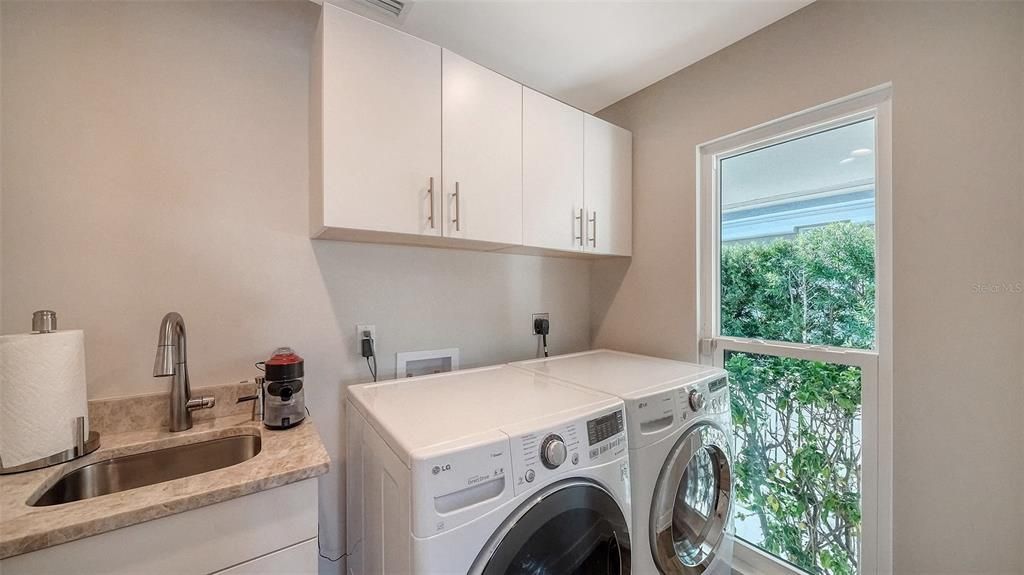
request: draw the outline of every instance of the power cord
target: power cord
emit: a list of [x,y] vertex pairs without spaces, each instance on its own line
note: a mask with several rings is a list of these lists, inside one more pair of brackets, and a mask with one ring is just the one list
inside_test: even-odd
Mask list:
[[377,380],[376,358],[377,357],[373,356],[373,366],[371,366],[371,362],[369,357],[367,357],[367,361],[368,369],[372,376],[374,382],[378,381]]
[[[377,358],[376,357],[374,345],[374,341],[369,331],[364,331],[362,335],[361,346],[361,354],[366,360],[370,372],[374,382],[376,382],[378,378]],[[373,361],[371,365],[371,357]]]
[[318,532],[317,539],[318,551],[318,555],[322,558],[327,560],[333,563],[340,561],[340,559],[346,556],[344,552],[336,558],[332,558],[324,554],[320,545],[320,526],[318,522]]
[[[378,378],[377,360],[375,351],[374,342],[370,331],[363,331],[361,335],[361,354],[366,360],[368,368],[373,378],[375,383]],[[324,554],[320,544],[320,526],[318,522],[318,533],[317,537],[318,555],[322,558],[334,563],[338,562],[347,555],[344,551],[338,557],[333,558]],[[307,406],[307,414],[310,412]]]
[[550,323],[548,319],[540,318],[534,319],[534,333],[541,336],[543,348],[544,357],[549,357],[547,340],[547,336],[549,333],[550,327]]

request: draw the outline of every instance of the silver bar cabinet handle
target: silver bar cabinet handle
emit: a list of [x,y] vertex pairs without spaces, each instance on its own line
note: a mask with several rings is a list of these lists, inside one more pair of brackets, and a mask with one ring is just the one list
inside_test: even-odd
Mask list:
[[460,197],[459,182],[455,182],[455,191],[453,195],[455,202],[454,219],[453,217],[452,223],[454,223],[456,231],[460,231],[460,208],[459,203]]
[[590,239],[591,246],[596,248],[597,223],[597,222],[596,211],[592,212],[589,221],[593,226],[593,232]]
[[429,213],[428,220],[430,224],[431,229],[435,228],[434,211],[434,178],[430,176],[429,181],[428,193],[430,205],[429,206]]
[[[573,219],[579,222],[578,230],[579,228],[579,233],[577,236],[574,232],[574,240],[578,240],[581,247],[584,245],[583,232],[584,234],[584,223],[583,208],[580,208],[577,215]],[[574,228],[576,227],[574,221]]]

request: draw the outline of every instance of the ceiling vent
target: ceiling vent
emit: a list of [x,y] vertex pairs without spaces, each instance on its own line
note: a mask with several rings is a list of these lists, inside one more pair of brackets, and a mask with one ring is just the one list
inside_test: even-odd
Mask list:
[[399,0],[364,0],[365,3],[385,11],[397,17],[400,15],[406,3]]

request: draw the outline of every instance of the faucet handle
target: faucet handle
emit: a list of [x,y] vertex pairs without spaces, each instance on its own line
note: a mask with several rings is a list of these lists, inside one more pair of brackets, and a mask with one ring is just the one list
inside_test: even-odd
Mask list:
[[215,396],[202,396],[190,399],[186,403],[186,409],[190,411],[201,409],[209,409],[214,407],[216,403]]
[[[241,403],[247,401],[252,401],[262,399],[265,378],[261,377],[257,377],[254,381],[255,385],[255,393],[251,395],[242,396],[237,399],[236,403]],[[241,384],[248,383],[248,380],[240,382]]]

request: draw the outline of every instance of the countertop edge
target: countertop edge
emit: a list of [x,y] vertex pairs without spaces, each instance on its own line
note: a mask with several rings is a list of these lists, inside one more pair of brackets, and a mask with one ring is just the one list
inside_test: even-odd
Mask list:
[[[5,559],[128,527],[208,506],[305,480],[321,477],[330,471],[330,460],[318,431],[311,421],[307,423],[316,440],[315,453],[308,454],[312,462],[306,465],[248,479],[240,483],[228,485],[197,493],[188,493],[153,502],[147,506],[65,524],[49,530],[12,537],[0,542],[0,561]],[[173,481],[188,481],[188,477]]]

